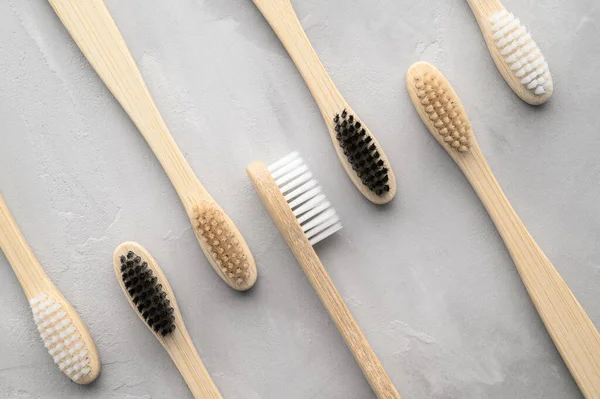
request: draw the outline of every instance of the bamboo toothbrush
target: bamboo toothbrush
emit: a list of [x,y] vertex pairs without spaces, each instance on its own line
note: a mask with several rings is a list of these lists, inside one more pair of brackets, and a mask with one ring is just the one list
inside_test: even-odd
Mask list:
[[452,158],[463,172],[486,208],[506,245],[533,302],[557,348],[581,390],[587,398],[600,398],[600,335],[587,315],[557,271],[532,238],[504,195],[489,167],[474,136],[466,113],[460,100],[444,76],[432,65],[421,62],[412,66],[407,72],[406,81],[409,94],[421,118],[431,133]]
[[363,195],[375,204],[384,204],[392,200],[396,192],[395,177],[390,163],[377,140],[370,131],[358,118],[336,88],[311,45],[297,17],[289,0],[252,0],[269,23],[288,52],[307,84],[321,112],[327,126],[337,154],[348,176]]
[[124,293],[132,307],[152,332],[168,353],[187,383],[195,398],[206,399],[223,399],[202,362],[187,331],[177,304],[173,291],[161,269],[152,256],[140,244],[133,242],[125,242],[117,247],[113,256],[114,267],[117,279]]
[[533,105],[538,105],[546,102],[551,97],[553,90],[552,78],[546,61],[539,48],[525,28],[515,16],[507,11],[499,0],[467,0],[484,36],[489,51],[498,69],[513,91],[524,101]]
[[329,202],[298,153],[294,152],[268,167],[259,161],[248,166],[247,171],[264,205],[294,254],[347,344],[376,395],[380,399],[398,399],[400,396],[373,350],[370,346],[320,261],[312,246],[342,228],[338,215]]
[[31,307],[35,322],[41,337],[48,351],[61,371],[74,382],[81,384],[88,384],[94,381],[100,373],[101,365],[98,353],[94,342],[87,328],[75,310],[59,291],[44,271],[20,231],[1,195],[0,196],[0,246],[13,269],[23,289]]
[[112,93],[120,103],[149,144],[169,177],[179,196],[191,221],[202,250],[217,273],[228,285],[237,290],[247,290],[255,284],[257,277],[256,266],[252,255],[243,237],[235,225],[201,184],[182,154],[168,130],[116,25],[102,0],[48,0],[85,56]]

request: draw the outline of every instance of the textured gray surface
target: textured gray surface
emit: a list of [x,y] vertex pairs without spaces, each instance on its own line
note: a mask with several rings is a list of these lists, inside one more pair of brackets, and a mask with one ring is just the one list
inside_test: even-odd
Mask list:
[[341,92],[382,143],[397,172],[399,195],[388,207],[374,207],[357,192],[339,165],[317,107],[293,64],[262,16],[249,0],[106,1],[173,135],[201,180],[239,226],[255,255],[260,274],[257,286],[246,294],[235,293],[223,284],[204,259],[174,189],[144,140],[81,54],[49,6],[43,0],[1,0],[0,11],[0,189],[32,248],[58,287],[77,308],[95,338],[102,357],[104,373],[89,388],[73,385],[57,371],[38,338],[24,295],[5,258],[0,255],[0,398],[183,398],[192,396],[165,352],[131,310],[115,280],[110,254],[124,240],[137,240],[154,254],[171,282],[195,344],[224,397],[244,399],[373,398],[372,392],[307,280],[266,213],[245,174],[244,167],[253,160],[272,161],[295,149],[303,154],[344,221],[346,229],[317,248],[322,260],[404,398],[577,398],[581,396],[531,304],[509,256],[487,214],[461,173],[423,127],[404,89],[404,72],[416,60],[431,60],[446,74],[463,100],[483,150],[512,204],[594,321],[600,326],[600,184],[598,86],[595,71],[600,58],[599,9],[594,1],[505,1],[505,5],[528,25],[549,62],[557,89],[549,104],[538,109],[525,105],[513,94],[497,72],[467,4],[461,0],[293,1],[306,32]]

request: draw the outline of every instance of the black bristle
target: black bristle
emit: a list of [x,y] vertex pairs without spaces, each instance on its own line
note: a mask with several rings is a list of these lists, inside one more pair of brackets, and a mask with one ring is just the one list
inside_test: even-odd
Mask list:
[[378,195],[382,195],[390,190],[388,183],[389,181],[389,174],[379,151],[371,136],[366,131],[364,126],[355,116],[350,114],[344,109],[341,114],[337,114],[333,119],[335,126],[336,138],[344,154],[354,170],[365,186]]
[[162,286],[149,268],[147,262],[142,262],[142,258],[134,253],[133,251],[129,251],[126,256],[120,256],[122,280],[129,294],[139,313],[150,327],[158,334],[165,336],[175,330],[175,317],[173,316],[174,310],[164,291]]

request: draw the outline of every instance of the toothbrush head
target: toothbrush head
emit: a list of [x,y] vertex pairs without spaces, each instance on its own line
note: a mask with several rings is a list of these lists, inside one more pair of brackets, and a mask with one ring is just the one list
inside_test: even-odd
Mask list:
[[490,49],[497,66],[520,97],[525,101],[534,105],[542,104],[549,99],[553,91],[553,82],[548,65],[540,49],[527,30],[514,15],[503,9],[489,16],[487,21],[489,32],[488,37]]
[[202,202],[195,206],[191,219],[194,231],[202,248],[214,269],[231,287],[237,290],[247,290],[255,284],[257,277],[256,266],[252,254],[240,232],[229,218],[215,203],[207,202]]
[[118,246],[113,255],[113,262],[116,275],[122,289],[135,311],[159,340],[168,339],[176,329],[176,319],[179,314],[172,290],[165,276],[159,266],[146,249],[136,242],[125,242]]
[[293,152],[271,165],[267,168],[297,220],[310,244],[314,245],[341,229],[342,225],[339,217],[323,192],[321,187],[311,173],[298,152]]
[[153,272],[148,266],[148,262],[144,260],[132,250],[128,250],[126,254],[119,255],[120,267],[120,273],[123,284],[137,310],[138,314],[142,317],[148,326],[156,333],[164,337],[175,330],[174,317],[174,310],[168,297],[158,279]]
[[88,384],[94,381],[99,374],[101,366],[95,345],[85,326],[69,303],[64,300],[61,295],[45,292],[30,299],[30,304],[39,333],[49,353],[62,372],[74,382],[78,384]]
[[468,153],[475,142],[471,125],[465,110],[458,96],[442,73],[432,65],[425,62],[418,62],[409,68],[406,77],[407,88],[411,98],[422,120],[440,144],[452,155]]
[[390,166],[383,158],[377,142],[365,126],[356,116],[344,109],[343,111],[335,115],[333,122],[336,140],[352,169],[364,187],[379,197],[391,197],[386,202],[390,200],[394,193],[391,188]]

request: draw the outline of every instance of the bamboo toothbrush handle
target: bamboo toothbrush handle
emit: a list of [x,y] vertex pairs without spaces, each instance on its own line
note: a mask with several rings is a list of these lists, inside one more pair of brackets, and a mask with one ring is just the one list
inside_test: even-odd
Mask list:
[[0,247],[3,251],[28,298],[32,298],[47,287],[50,280],[42,268],[22,234],[12,216],[2,196],[0,194]]
[[314,250],[308,241],[304,245],[300,242],[296,241],[294,245],[290,245],[304,271],[324,305],[331,316],[373,390],[379,399],[397,399],[401,398],[377,356],[374,352],[330,278]]
[[256,162],[247,167],[247,172],[265,206],[305,273],[337,327],[376,395],[378,399],[400,399],[400,396],[379,360],[363,334],[333,283],[289,206],[270,173],[263,163]]
[[492,14],[505,9],[500,0],[466,0],[472,10],[478,22],[488,22],[484,19],[492,15]]
[[317,103],[325,120],[331,121],[335,115],[348,106],[329,76],[319,59],[304,31],[289,0],[253,0],[256,5],[277,35],[300,72]]
[[584,310],[557,271],[533,239],[509,203],[492,173],[479,148],[476,144],[465,160],[459,164],[485,206],[507,247],[528,292],[549,333],[570,371],[586,398],[600,398],[600,335]]
[[182,199],[187,204],[183,196],[190,190],[199,190],[201,194],[208,194],[201,185],[170,134],[149,92],[134,60],[103,0],[49,0],[56,13],[89,62],[124,109],[145,138],[162,165]]
[[185,380],[190,390],[196,399],[222,399],[221,395],[200,358],[194,345],[182,321],[176,321],[177,329],[169,336],[161,339],[170,356]]

